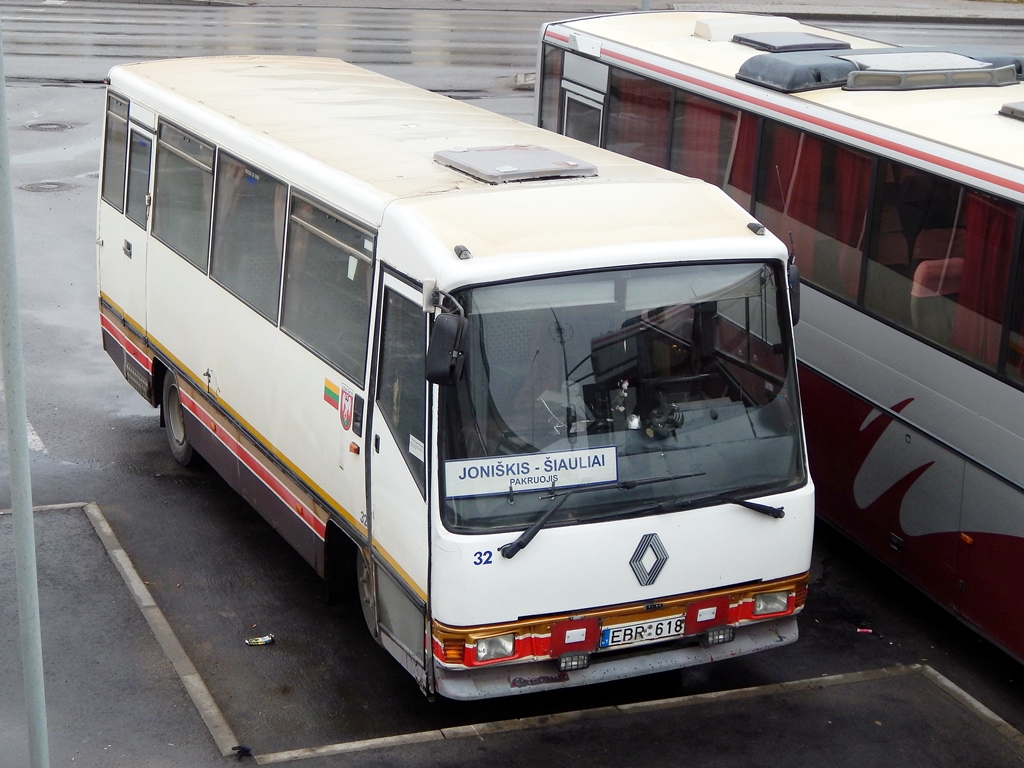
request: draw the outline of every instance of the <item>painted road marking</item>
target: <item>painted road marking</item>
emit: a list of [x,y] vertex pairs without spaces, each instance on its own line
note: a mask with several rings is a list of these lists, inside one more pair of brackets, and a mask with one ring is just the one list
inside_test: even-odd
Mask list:
[[[48,451],[40,437],[29,420],[26,419],[27,431],[27,442],[30,450],[48,455]],[[0,387],[0,408],[5,408],[5,395],[2,387]],[[0,384],[2,384],[2,378],[0,378]]]

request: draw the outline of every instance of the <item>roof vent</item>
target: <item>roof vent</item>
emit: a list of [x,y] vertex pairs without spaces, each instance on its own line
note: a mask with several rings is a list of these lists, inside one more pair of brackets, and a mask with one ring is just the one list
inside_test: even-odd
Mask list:
[[890,52],[878,52],[844,55],[843,58],[857,65],[860,70],[851,73],[845,87],[849,90],[911,90],[937,88],[1008,85],[1017,82],[1015,66],[997,66],[961,54],[944,51],[911,51],[903,49]]
[[737,34],[746,34],[770,31],[795,31],[801,29],[801,24],[797,21],[788,17],[762,16],[747,14],[704,15],[695,22],[694,37],[714,42],[725,42],[732,41]]
[[906,72],[980,69],[993,66],[988,62],[983,61],[960,54],[942,50],[911,50],[899,49],[879,50],[846,54],[842,57],[856,64],[860,70],[904,71]]
[[492,184],[541,179],[590,177],[597,175],[597,167],[590,163],[544,147],[529,145],[457,148],[435,152],[433,161],[459,171],[479,180]]
[[993,66],[1003,66],[1012,65],[1015,69],[1019,80],[1024,76],[1024,54],[997,51],[979,46],[957,46],[948,48],[949,51],[981,61]]
[[933,71],[915,72],[857,71],[850,73],[845,89],[850,90],[913,90],[961,87],[997,86],[1010,85],[1017,82],[1014,68],[1009,67],[963,71]]
[[805,51],[777,54],[759,54],[751,57],[742,64],[736,75],[737,79],[787,93],[794,93],[829,87],[836,87],[846,85],[849,73],[856,70],[856,64],[823,52]]
[[736,75],[737,79],[788,93],[802,92],[820,88],[842,86],[851,90],[904,90],[974,86],[1002,86],[1016,82],[1024,69],[1024,56],[1001,54],[990,55],[967,49],[952,51],[935,48],[896,48],[845,50],[792,50],[780,53],[765,53],[752,56],[742,63]]
[[733,41],[759,50],[774,53],[804,51],[837,50],[850,49],[851,45],[847,42],[823,36],[800,31],[769,31],[765,32],[744,33],[735,35]]
[[998,114],[1005,116],[1024,121],[1024,102],[1012,102],[1003,105]]

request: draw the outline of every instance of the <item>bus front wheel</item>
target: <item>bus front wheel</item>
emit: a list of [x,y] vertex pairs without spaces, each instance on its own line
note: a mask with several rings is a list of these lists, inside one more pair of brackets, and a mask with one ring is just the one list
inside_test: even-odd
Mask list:
[[176,377],[168,370],[164,376],[162,398],[162,412],[168,443],[173,456],[182,466],[189,466],[194,458],[194,449],[187,436],[184,417]]

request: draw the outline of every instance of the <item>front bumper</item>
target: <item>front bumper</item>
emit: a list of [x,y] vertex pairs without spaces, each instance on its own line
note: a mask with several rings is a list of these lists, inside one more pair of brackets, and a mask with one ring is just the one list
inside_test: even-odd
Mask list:
[[444,697],[457,700],[470,700],[497,697],[605,682],[688,667],[736,657],[795,643],[799,636],[796,617],[789,616],[778,620],[761,622],[737,628],[734,641],[708,647],[693,645],[682,647],[675,643],[651,646],[627,653],[595,653],[587,669],[560,672],[555,660],[453,671],[435,663],[434,667],[436,692]]

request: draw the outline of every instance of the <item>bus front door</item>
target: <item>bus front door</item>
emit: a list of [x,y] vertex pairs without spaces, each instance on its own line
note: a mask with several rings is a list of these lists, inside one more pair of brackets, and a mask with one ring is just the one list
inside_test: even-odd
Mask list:
[[370,558],[361,581],[362,597],[368,620],[382,645],[427,689],[428,634],[426,621],[428,542],[426,421],[428,388],[424,375],[427,318],[422,309],[422,290],[385,273],[382,283],[378,316],[376,376],[370,423],[369,493]]

